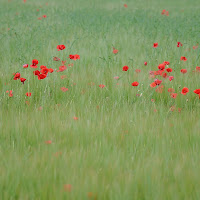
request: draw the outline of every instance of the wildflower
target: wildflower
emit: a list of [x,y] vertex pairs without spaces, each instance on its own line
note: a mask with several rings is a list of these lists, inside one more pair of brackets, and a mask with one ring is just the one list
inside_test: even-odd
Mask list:
[[181,94],[186,95],[189,91],[190,90],[186,87],[185,86],[182,90]]

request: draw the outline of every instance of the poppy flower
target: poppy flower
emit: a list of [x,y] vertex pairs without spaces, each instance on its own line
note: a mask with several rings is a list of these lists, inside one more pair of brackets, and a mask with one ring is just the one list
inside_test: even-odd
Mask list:
[[139,84],[139,83],[135,81],[136,82],[134,82],[130,85],[134,86],[138,86]]
[[49,68],[48,71],[49,73],[53,73],[54,70],[51,68]]
[[164,8],[161,13],[161,15],[165,15],[166,11]]
[[182,45],[182,43],[181,42],[177,42],[177,47],[183,46]]
[[171,81],[175,78],[173,76],[169,76],[169,81]]
[[165,68],[165,64],[159,64],[158,69],[160,70],[164,70]]
[[184,74],[187,73],[187,69],[181,69],[180,72]]
[[40,71],[38,70],[34,71],[33,72],[34,75],[39,75],[40,73]]
[[40,74],[48,74],[49,71],[48,68],[42,68],[40,72],[42,73]]
[[167,68],[166,70],[167,72],[171,72],[174,71],[170,68]]
[[58,51],[63,50],[66,48],[65,45],[57,45],[57,47]]
[[115,76],[114,79],[117,80],[119,79],[119,76]]
[[195,89],[193,92],[196,94],[200,94],[200,89]]
[[32,96],[30,95],[32,94],[27,92],[25,95],[28,97]]
[[116,54],[118,53],[118,50],[114,48],[113,49],[113,53]]
[[41,64],[40,69],[47,68],[46,66],[42,65]]
[[200,67],[198,65],[196,68],[197,73],[198,72],[200,72]]
[[77,119],[79,118],[74,116],[74,120],[79,120]]
[[147,62],[144,62],[145,67],[147,64]]
[[45,18],[48,16],[46,15],[41,16],[44,18]]
[[175,90],[173,88],[169,88],[168,91],[169,93],[173,93]]
[[198,48],[198,46],[193,46],[193,48],[194,50]]
[[151,86],[153,88],[157,86],[155,82],[154,82],[150,84],[150,88]]
[[163,64],[166,65],[170,65],[170,62],[166,61],[164,61]]
[[162,82],[162,80],[156,79],[154,81],[156,85],[160,85]]
[[106,86],[102,84],[99,85],[100,88],[104,88]]
[[75,60],[80,59],[80,55],[76,54],[74,55],[69,55],[69,57],[70,59]]
[[60,66],[58,71],[56,72],[62,72],[66,70],[68,68],[65,66]]
[[43,18],[39,17],[38,20],[41,20]]
[[16,73],[15,75],[14,73],[14,80],[16,80],[20,79],[20,73]]
[[123,71],[128,71],[129,67],[127,66],[125,66],[121,69],[123,69]]
[[38,80],[44,79],[48,76],[45,74],[39,74],[38,76]]
[[167,78],[167,73],[162,73],[162,77],[164,78]]
[[23,67],[24,68],[28,68],[28,64],[24,64]]
[[57,57],[54,57],[53,60],[55,61],[59,61],[61,59]]
[[127,8],[129,6],[126,4],[124,4],[124,7]]
[[59,88],[64,92],[68,91],[68,88],[63,87]]
[[190,90],[186,87],[185,86],[182,90],[181,94],[186,95],[189,91]]
[[174,99],[177,97],[177,93],[172,93],[170,94],[171,98],[175,98]]
[[45,141],[46,144],[52,144],[52,141],[50,140]]
[[27,80],[24,78],[20,78],[20,80],[24,85],[24,82]]
[[187,61],[187,58],[182,56],[181,56],[180,60],[185,61]]
[[165,15],[168,16],[169,16],[169,11],[166,11]]
[[34,65],[34,66],[38,64],[39,63],[37,59],[33,59],[32,61],[32,65]]
[[155,48],[159,47],[158,46],[158,43],[154,43],[153,46]]

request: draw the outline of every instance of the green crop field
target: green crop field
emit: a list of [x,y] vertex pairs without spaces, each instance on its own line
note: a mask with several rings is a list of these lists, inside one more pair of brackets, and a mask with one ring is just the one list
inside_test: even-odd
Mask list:
[[200,46],[200,4],[198,0],[71,0],[0,0],[0,200],[113,200],[200,200]]

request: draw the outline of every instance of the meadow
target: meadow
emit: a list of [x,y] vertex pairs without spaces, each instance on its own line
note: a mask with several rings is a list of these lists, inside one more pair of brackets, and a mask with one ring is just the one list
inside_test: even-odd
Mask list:
[[0,163],[0,200],[60,200],[64,199],[119,200],[143,200],[200,199],[200,93],[200,11],[200,5],[198,0],[170,0],[166,1],[156,0],[98,0],[44,0],[0,0]]

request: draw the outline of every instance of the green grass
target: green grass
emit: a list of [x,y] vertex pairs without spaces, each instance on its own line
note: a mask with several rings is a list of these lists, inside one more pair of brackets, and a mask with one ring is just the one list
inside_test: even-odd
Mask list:
[[[108,199],[131,200],[200,199],[200,117],[199,113],[200,105],[200,100],[193,90],[200,88],[200,73],[194,73],[195,67],[200,65],[200,47],[195,50],[192,47],[200,43],[200,17],[198,0],[171,0],[167,1],[151,0],[137,1],[103,0],[99,1],[85,0],[76,0],[72,1],[64,0],[49,0],[48,5],[38,0],[24,2],[15,0],[0,0],[0,158],[0,199],[4,200],[83,199]],[[163,82],[164,88],[162,93],[158,93],[148,85],[154,81],[149,76],[149,70],[157,70],[157,66],[164,61],[169,61],[172,69],[173,82],[158,76]],[[31,64],[32,59],[38,59],[40,64],[56,70],[45,79],[40,81],[32,74],[33,68],[22,69],[23,63]],[[54,55],[66,61],[66,65],[72,63],[75,65],[62,72],[56,72],[61,63],[53,61]],[[12,80],[15,72],[20,72],[22,77],[27,79],[24,85],[19,81]],[[168,92],[168,88],[174,88],[178,95],[176,99],[172,99]],[[80,54],[80,60],[72,61],[68,58],[69,54]],[[66,44],[66,49],[58,52],[56,48],[58,44]],[[190,91],[185,96],[180,93],[183,87],[188,87]],[[160,15],[163,9],[169,10],[169,16]],[[138,87],[131,87],[133,80],[140,83]],[[129,69],[126,73],[121,70],[124,65],[128,65]],[[66,184],[71,184],[71,192],[64,189]],[[113,46],[120,51],[115,56],[112,51]],[[7,90],[13,90],[13,97],[8,97]],[[70,88],[67,92],[61,92],[60,87]],[[179,40],[184,45],[178,49],[176,45]],[[187,74],[181,74],[180,69],[188,69]],[[158,41],[159,47],[155,49],[151,46]],[[180,61],[181,56],[187,57],[187,62]],[[26,97],[25,92],[32,92],[32,97]],[[48,15],[45,19],[37,20],[43,15]],[[141,73],[137,74],[134,69],[141,69]],[[61,79],[60,75],[66,75],[67,79]],[[106,88],[99,88],[99,84],[104,84]],[[52,140],[52,144],[45,144],[47,140]],[[120,80],[115,80],[113,76],[119,76]],[[124,8],[123,3],[127,3],[128,8]],[[173,112],[170,107],[176,107]],[[146,60],[148,65],[144,66]],[[73,119],[78,116],[78,120]]]

